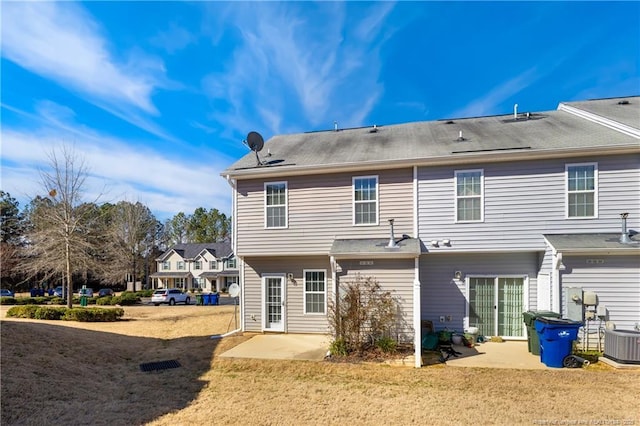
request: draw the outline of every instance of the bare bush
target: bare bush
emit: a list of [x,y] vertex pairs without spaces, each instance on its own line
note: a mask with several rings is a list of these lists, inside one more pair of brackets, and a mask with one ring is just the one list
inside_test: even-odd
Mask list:
[[329,324],[335,339],[332,347],[336,353],[344,355],[354,352],[362,352],[375,347],[379,341],[384,340],[387,347],[389,340],[393,340],[392,332],[398,325],[398,303],[393,297],[390,291],[385,291],[374,277],[364,277],[358,273],[355,279],[341,284],[337,300],[329,302]]

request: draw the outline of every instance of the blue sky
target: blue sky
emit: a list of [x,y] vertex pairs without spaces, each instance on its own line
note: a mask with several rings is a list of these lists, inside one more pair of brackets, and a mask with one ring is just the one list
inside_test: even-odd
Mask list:
[[231,190],[219,173],[249,151],[242,143],[249,131],[258,131],[267,139],[274,135],[332,128],[335,120],[341,128],[439,119],[512,113],[515,102],[521,111],[555,110],[559,102],[640,94],[640,2],[284,2],[1,2],[1,187],[24,205],[41,191],[37,172],[47,166],[47,154],[63,145],[73,146],[91,171],[85,199],[103,202],[140,201],[148,205],[161,221],[181,211],[191,213],[196,207],[215,208],[230,215]]

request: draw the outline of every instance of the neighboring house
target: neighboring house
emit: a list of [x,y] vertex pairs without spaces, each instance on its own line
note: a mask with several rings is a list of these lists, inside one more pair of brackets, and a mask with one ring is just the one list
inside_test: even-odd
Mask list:
[[155,288],[181,288],[185,290],[193,290],[200,289],[205,292],[219,292],[227,288],[233,283],[238,283],[238,270],[235,256],[232,250],[230,242],[222,242],[218,243],[176,244],[156,259],[158,271],[150,276],[156,280]]
[[[275,136],[265,144],[260,164],[251,152],[223,172],[233,189],[233,247],[239,263],[242,296],[241,313],[243,331],[324,333],[328,331],[328,304],[339,291],[339,285],[360,275],[375,277],[384,288],[391,290],[402,307],[397,338],[413,340],[419,356],[421,320],[432,320],[436,327],[457,330],[476,325],[483,335],[525,339],[522,311],[548,308],[566,314],[575,302],[567,298],[567,289],[577,287],[596,292],[607,311],[607,318],[621,328],[632,329],[640,320],[640,246],[635,235],[640,223],[640,97],[561,103],[556,111],[424,122]],[[631,242],[621,243],[621,216],[626,213]]]

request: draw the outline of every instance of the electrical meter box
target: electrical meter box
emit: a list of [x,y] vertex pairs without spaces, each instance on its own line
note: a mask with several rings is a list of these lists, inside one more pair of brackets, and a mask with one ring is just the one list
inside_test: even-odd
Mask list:
[[583,311],[583,292],[582,288],[572,287],[566,288],[566,300],[565,304],[566,308],[566,318],[575,321],[584,322]]

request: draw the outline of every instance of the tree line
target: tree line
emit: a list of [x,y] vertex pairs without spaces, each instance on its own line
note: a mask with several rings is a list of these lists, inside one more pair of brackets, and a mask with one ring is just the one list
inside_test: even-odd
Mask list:
[[[173,244],[215,242],[229,240],[231,231],[231,219],[216,209],[196,208],[192,214],[179,213],[164,222],[159,221],[147,206],[141,202],[121,201],[114,203],[84,200],[84,188],[89,172],[83,160],[71,150],[65,147],[58,152],[52,151],[49,155],[49,170],[40,172],[41,195],[36,195],[22,210],[17,200],[7,192],[0,190],[0,274],[1,287],[25,292],[34,286],[54,287],[60,285],[69,296],[84,284],[118,287],[125,285],[127,275],[134,283],[139,281],[146,285],[150,284],[149,275],[155,271],[155,259]],[[67,305],[71,306],[72,297],[68,297]]]

